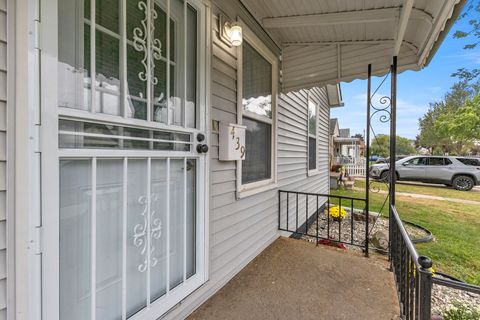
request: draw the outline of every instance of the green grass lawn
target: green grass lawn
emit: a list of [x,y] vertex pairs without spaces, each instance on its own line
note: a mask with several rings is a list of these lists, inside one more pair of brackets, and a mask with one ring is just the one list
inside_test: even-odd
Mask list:
[[[451,275],[473,284],[480,285],[480,207],[476,205],[469,205],[450,202],[397,196],[397,209],[403,220],[412,222],[428,228],[433,234],[435,238],[434,242],[417,245],[417,249],[421,255],[426,255],[433,260],[434,269]],[[370,193],[370,210],[379,212],[387,194]],[[364,197],[364,191],[331,190],[332,194],[360,197]],[[416,190],[427,189],[429,193],[435,196],[438,188],[418,187],[420,189],[415,189],[415,193],[421,193]],[[459,192],[461,197],[469,192],[460,192],[453,190],[445,190],[441,192]],[[398,186],[397,191],[407,187],[409,191],[414,189],[410,186]],[[361,188],[366,184],[359,180],[355,187]],[[388,211],[386,206],[382,212],[384,216],[388,216]],[[351,203],[344,203],[348,208]]]
[[[447,188],[442,185],[434,186],[430,186],[418,184],[419,185],[397,183],[396,188],[396,192],[412,193],[451,198],[470,200],[476,201],[480,202],[480,192],[470,191],[459,191],[452,188]],[[378,187],[382,190],[387,191],[389,187],[384,183],[373,181],[373,186]],[[356,187],[361,188],[365,188],[365,180],[356,180]]]

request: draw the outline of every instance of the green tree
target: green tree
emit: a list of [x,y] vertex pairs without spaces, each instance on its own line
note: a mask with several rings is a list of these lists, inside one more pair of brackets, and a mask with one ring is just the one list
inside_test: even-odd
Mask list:
[[[371,144],[371,149],[370,153],[373,155],[378,155],[382,157],[388,157],[390,154],[390,135],[379,134],[373,140]],[[407,155],[414,154],[416,151],[410,139],[398,136],[396,138],[396,155]]]
[[440,115],[434,125],[436,130],[444,135],[449,137],[455,141],[461,141],[465,143],[473,143],[480,140],[480,93],[471,100],[467,100],[464,105],[453,112],[448,112]]
[[[457,29],[453,35],[454,38],[461,39],[466,39],[468,43],[464,47],[465,50],[475,50],[480,43],[480,1],[476,0],[471,0],[467,2],[462,13],[457,20],[457,24],[462,21],[468,20],[468,26],[463,29]],[[478,87],[480,84],[480,69],[478,68],[469,69],[465,68],[460,68],[451,75],[458,78],[462,81],[469,83],[470,85]]]
[[446,153],[453,154],[460,154],[466,151],[471,145],[465,141],[453,138],[451,134],[442,127],[436,125],[438,119],[444,115],[456,113],[459,109],[465,105],[466,101],[478,94],[478,89],[464,81],[454,84],[451,89],[444,97],[441,101],[430,103],[429,109],[425,115],[419,119],[419,125],[420,133],[417,137],[417,144],[424,147],[430,148],[434,154],[442,154]]

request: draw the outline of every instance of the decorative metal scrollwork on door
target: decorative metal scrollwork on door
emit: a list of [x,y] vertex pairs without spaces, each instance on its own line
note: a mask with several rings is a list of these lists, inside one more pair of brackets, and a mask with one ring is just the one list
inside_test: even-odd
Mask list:
[[138,73],[138,77],[141,81],[146,82],[150,80],[150,85],[155,85],[158,83],[158,79],[154,75],[155,64],[151,60],[152,58],[157,61],[161,59],[162,47],[162,42],[154,37],[154,30],[155,32],[154,21],[158,18],[158,14],[149,0],[146,2],[141,0],[138,4],[138,9],[144,13],[144,17],[141,21],[141,27],[135,27],[133,30],[133,46],[136,51],[143,53],[143,57],[141,62],[144,68],[144,70]]
[[[150,215],[147,211],[151,208],[151,203],[158,200],[158,194],[151,194],[150,197],[144,196],[140,196],[137,201],[143,206],[143,210],[140,215],[143,217],[143,223],[136,224],[133,229],[133,244],[140,249],[141,256],[145,256],[143,262],[137,266],[138,272],[145,272],[149,266],[152,267],[157,266],[158,260],[154,255],[155,247],[152,243],[152,240],[158,240],[162,234],[162,222],[160,218],[156,216],[156,210],[150,209]],[[150,247],[149,258],[147,254],[148,246]]]

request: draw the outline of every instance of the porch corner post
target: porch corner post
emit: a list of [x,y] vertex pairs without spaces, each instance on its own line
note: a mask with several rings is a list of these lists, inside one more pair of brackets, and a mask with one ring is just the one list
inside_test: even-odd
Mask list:
[[[389,165],[390,169],[389,198],[389,246],[391,249],[392,243],[392,209],[395,205],[395,194],[396,172],[395,162],[396,158],[396,118],[397,96],[397,56],[393,56],[393,62],[391,68],[391,103],[390,126],[390,160]],[[389,250],[390,261],[391,263],[391,250]]]
[[432,272],[430,271],[432,267],[432,260],[429,258],[424,256],[420,256],[417,261],[420,266],[418,274],[419,274],[419,296],[418,298],[419,306],[418,310],[419,314],[417,315],[419,320],[431,320],[431,306],[432,284]]
[[366,169],[365,174],[366,183],[365,188],[365,201],[366,199],[365,208],[366,220],[365,243],[365,256],[369,256],[369,238],[368,240],[369,234],[369,190],[370,180],[369,174],[370,142],[370,136],[371,116],[371,112],[370,108],[371,104],[371,72],[372,66],[370,63],[368,66],[368,74],[367,97],[367,110],[366,133],[365,139],[366,145],[366,153],[365,158],[366,156],[365,162],[366,160],[365,169]]

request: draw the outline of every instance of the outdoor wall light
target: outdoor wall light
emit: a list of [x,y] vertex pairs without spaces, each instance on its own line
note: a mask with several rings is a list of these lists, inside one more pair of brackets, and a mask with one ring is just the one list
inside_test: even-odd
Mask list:
[[242,32],[242,28],[238,22],[231,22],[227,21],[226,17],[220,14],[219,19],[219,23],[220,37],[223,41],[229,45],[234,46],[241,46],[243,38]]
[[230,41],[233,46],[240,46],[242,43],[242,27],[237,23],[235,22],[231,24],[227,23],[225,26],[225,31],[228,36]]

